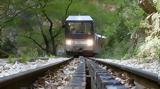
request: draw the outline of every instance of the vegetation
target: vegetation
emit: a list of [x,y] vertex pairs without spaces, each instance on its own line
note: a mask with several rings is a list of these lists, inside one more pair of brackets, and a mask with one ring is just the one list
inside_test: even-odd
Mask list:
[[[0,3],[0,57],[9,57],[10,62],[11,55],[14,55],[14,57],[20,57],[20,60],[23,62],[27,60],[32,59],[35,57],[49,55],[56,55],[56,51],[57,51],[59,47],[62,47],[64,38],[63,31],[62,27],[64,19],[69,15],[88,15],[92,16],[96,23],[97,34],[98,33],[107,37],[105,41],[104,46],[100,53],[97,57],[118,58],[128,58],[137,55],[140,51],[139,47],[145,42],[146,32],[145,34],[146,28],[142,26],[145,22],[145,19],[150,13],[160,11],[159,6],[159,0],[152,2],[152,0],[111,0],[1,0]],[[148,4],[149,9],[142,5],[142,3]]]
[[13,55],[9,55],[8,59],[8,63],[14,63],[15,62],[14,57]]

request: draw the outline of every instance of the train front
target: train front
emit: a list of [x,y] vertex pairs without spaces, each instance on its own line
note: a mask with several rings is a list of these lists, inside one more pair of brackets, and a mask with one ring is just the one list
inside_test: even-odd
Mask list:
[[66,19],[65,24],[65,35],[66,41],[65,39],[66,51],[67,55],[75,55],[79,56],[77,55],[89,56],[93,56],[95,53],[95,47],[96,49],[95,41],[94,30],[94,26],[92,18],[89,16],[70,16]]

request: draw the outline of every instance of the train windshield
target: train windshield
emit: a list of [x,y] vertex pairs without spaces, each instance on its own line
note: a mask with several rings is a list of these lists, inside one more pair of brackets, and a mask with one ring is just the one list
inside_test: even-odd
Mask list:
[[91,34],[91,32],[92,26],[90,22],[69,22],[68,25],[68,29],[69,29],[71,34]]

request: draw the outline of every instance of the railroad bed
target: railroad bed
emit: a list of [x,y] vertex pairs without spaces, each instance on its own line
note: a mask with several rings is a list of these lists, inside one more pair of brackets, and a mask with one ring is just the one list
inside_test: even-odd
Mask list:
[[32,69],[25,71],[15,74],[3,77],[0,78],[0,89],[29,89],[29,88],[39,77],[44,76],[47,71],[56,71],[62,67],[68,64],[73,58],[72,58],[65,60],[61,60],[44,66],[33,69]]
[[108,62],[100,60],[98,60],[94,58],[91,59],[93,60],[100,66],[108,72],[110,73],[108,74],[112,74],[113,78],[114,78],[119,81],[128,88],[131,89],[160,89],[160,81],[157,74],[152,73],[144,71],[140,69],[130,67],[122,65],[116,64],[117,63]]
[[136,72],[138,70],[122,66],[116,64],[108,63],[91,58],[86,58],[81,56],[78,58],[73,58],[59,62],[48,65],[40,68],[34,69],[16,74],[17,75],[12,75],[1,78],[0,79],[0,89],[160,89],[158,82],[158,76],[153,75],[142,71]]

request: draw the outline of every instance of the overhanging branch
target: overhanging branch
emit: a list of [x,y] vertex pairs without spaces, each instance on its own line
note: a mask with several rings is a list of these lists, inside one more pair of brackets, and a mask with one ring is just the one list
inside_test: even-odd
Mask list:
[[46,49],[41,46],[43,45],[41,45],[34,39],[30,36],[21,35],[17,35],[19,36],[27,38],[33,41],[37,46],[41,48],[41,49],[46,51]]
[[67,15],[68,15],[69,9],[73,1],[72,0],[68,0],[70,1],[65,11],[65,14],[64,19],[66,19]]

